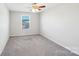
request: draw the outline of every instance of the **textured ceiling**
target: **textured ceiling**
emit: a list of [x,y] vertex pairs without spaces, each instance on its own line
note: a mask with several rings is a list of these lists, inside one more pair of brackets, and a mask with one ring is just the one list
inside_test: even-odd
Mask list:
[[[32,12],[32,3],[6,3],[6,7],[7,6],[9,10],[13,11],[17,11],[26,12]],[[54,6],[58,5],[58,3],[44,3],[46,6],[45,10],[51,8],[52,7],[56,7]],[[44,10],[43,9],[43,11],[44,11]]]

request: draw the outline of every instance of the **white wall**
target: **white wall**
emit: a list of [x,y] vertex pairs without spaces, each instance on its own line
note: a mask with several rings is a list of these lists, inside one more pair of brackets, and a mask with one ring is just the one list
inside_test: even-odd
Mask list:
[[5,5],[0,3],[0,54],[1,54],[4,48],[9,37],[9,12]]
[[78,54],[79,54],[79,4],[62,4],[57,7],[53,9],[52,7],[51,10],[48,10],[42,13],[41,16],[41,34],[46,37],[55,42],[68,49]]
[[[20,12],[11,11],[10,14],[11,17],[10,20],[11,18],[10,23],[10,36],[17,36],[26,35],[39,34],[39,14],[34,13]],[[30,16],[30,26],[29,31],[28,29],[25,33],[22,29],[22,23],[21,16],[23,15]]]

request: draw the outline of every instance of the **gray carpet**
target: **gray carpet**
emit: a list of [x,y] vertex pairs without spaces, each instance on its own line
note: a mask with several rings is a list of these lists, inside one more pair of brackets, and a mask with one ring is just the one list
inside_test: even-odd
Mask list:
[[11,37],[8,42],[2,54],[2,56],[77,56],[77,55],[64,48],[53,42],[47,39],[40,35],[31,35],[29,36],[25,36],[15,37]]

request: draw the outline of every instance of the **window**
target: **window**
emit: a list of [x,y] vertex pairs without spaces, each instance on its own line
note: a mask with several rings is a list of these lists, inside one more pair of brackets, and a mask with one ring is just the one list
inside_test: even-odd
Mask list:
[[29,29],[29,16],[22,16],[22,29]]

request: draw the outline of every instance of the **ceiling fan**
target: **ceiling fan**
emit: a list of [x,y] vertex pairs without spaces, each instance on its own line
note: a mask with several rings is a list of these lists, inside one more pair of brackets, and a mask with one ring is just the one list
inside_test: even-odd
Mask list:
[[32,6],[32,12],[39,12],[43,10],[46,6],[42,3],[33,3]]

